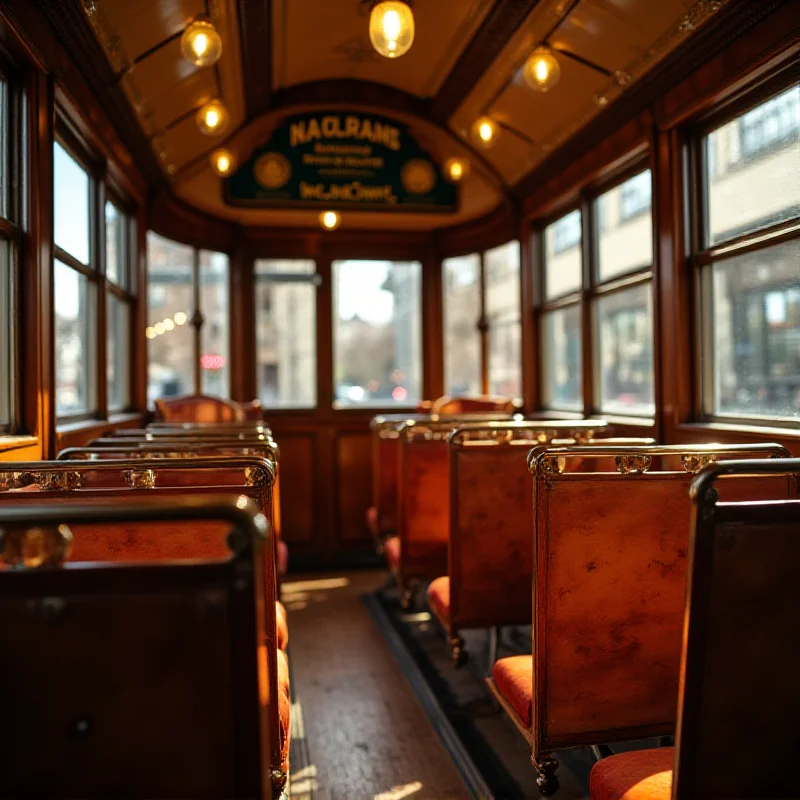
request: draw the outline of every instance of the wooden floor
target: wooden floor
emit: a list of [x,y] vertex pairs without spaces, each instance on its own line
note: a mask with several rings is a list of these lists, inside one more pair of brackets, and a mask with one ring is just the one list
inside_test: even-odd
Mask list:
[[451,800],[470,797],[464,784],[362,602],[361,594],[377,589],[385,581],[386,571],[356,571],[322,575],[300,575],[283,585],[283,598],[288,610],[292,680],[297,702],[293,710],[294,750],[305,755],[301,769],[292,768],[291,800]]

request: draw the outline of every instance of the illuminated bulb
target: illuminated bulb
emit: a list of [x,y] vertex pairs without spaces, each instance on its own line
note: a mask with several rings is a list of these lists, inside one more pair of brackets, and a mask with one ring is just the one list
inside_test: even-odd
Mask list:
[[325,211],[319,217],[322,227],[327,230],[332,231],[339,227],[341,220],[341,216],[338,212],[332,211]]
[[479,146],[486,148],[493,146],[497,135],[497,126],[495,122],[488,117],[481,117],[475,123],[472,130],[473,136]]
[[539,47],[533,51],[524,65],[523,74],[528,86],[537,91],[546,92],[556,85],[560,77],[560,67],[558,61],[547,47]]
[[151,339],[155,338],[157,334],[156,334],[155,330],[152,326],[146,328],[146,338]]
[[228,150],[223,148],[213,152],[211,156],[211,164],[216,174],[221,177],[225,177],[231,174],[235,167],[235,160],[233,154]]
[[374,5],[370,15],[369,32],[371,42],[378,53],[387,58],[396,58],[405,54],[411,47],[414,41],[415,27],[413,12],[407,3],[400,0],[382,0]]
[[225,106],[218,100],[212,100],[200,108],[197,114],[197,123],[200,131],[206,135],[221,135],[227,128],[229,120],[229,115]]
[[159,322],[155,324],[154,329],[156,335],[161,335],[165,332],[165,328],[162,322]]
[[185,324],[188,320],[187,314],[181,311],[176,313],[173,318],[176,325],[180,326]]
[[199,67],[211,66],[219,60],[222,52],[222,39],[210,21],[196,20],[185,29],[181,39],[181,53],[190,62]]
[[458,158],[451,158],[446,161],[444,167],[445,174],[448,179],[454,183],[458,182],[467,176],[470,170],[470,166],[468,161]]
[[175,328],[175,324],[171,318],[167,318],[162,322],[163,326],[166,331],[171,331]]

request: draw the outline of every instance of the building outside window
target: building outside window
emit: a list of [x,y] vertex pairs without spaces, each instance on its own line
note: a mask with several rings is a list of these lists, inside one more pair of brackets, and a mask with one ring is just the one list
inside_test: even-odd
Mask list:
[[443,279],[444,352],[445,370],[445,393],[451,396],[478,395],[482,393],[482,336],[480,330],[480,321],[483,315],[482,302],[481,258],[480,253],[446,259],[442,261]]

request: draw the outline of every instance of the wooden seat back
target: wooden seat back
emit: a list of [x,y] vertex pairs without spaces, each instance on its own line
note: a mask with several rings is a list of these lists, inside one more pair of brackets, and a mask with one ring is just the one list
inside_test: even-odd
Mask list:
[[[673,798],[784,798],[800,796],[797,721],[800,717],[800,519],[800,500],[786,498],[780,478],[800,479],[800,459],[774,461],[727,462],[706,467],[691,484],[694,507],[680,691]],[[769,476],[781,483],[769,502],[719,502],[724,490],[745,481]]]
[[[56,501],[0,506],[0,540],[7,558],[15,551],[38,552],[49,560],[48,568],[25,568],[24,563],[0,572],[0,683],[5,687],[0,725],[0,793],[3,797],[96,798],[121,797],[265,798],[274,796],[271,769],[279,744],[271,739],[276,697],[267,691],[270,668],[264,642],[265,623],[275,616],[265,608],[261,591],[263,555],[270,531],[255,502],[231,499],[184,498],[150,503],[66,506]],[[64,525],[74,528],[75,544],[82,538],[81,528],[126,525],[153,526],[164,524],[191,526],[204,521],[226,528],[229,549],[217,560],[169,561],[158,564],[60,563]]]
[[[680,658],[691,509],[688,490],[695,471],[711,459],[788,457],[784,447],[768,444],[745,446],[731,445],[571,448],[538,448],[531,452],[530,464],[534,482],[533,709],[531,732],[534,762],[541,763],[542,755],[558,748],[670,734],[674,729]],[[568,462],[577,458],[614,458],[618,472],[571,473]],[[682,471],[659,467],[660,461],[682,462]],[[785,493],[793,490],[788,481],[782,481]],[[768,495],[775,486],[761,487]]]
[[473,413],[513,413],[519,410],[513,399],[508,397],[485,395],[468,395],[452,397],[446,395],[437,399],[432,406],[432,413],[443,415],[457,415]]
[[247,418],[244,410],[236,401],[205,395],[188,395],[179,397],[165,398],[160,398],[155,401],[155,418],[160,421],[181,422],[216,423],[231,422],[244,422]]

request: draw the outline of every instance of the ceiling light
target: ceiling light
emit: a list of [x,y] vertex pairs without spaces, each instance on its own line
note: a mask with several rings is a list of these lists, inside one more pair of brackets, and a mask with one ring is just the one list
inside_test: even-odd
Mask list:
[[221,135],[227,128],[229,120],[229,114],[226,108],[222,102],[218,100],[212,100],[201,107],[197,114],[197,124],[202,133],[206,135]]
[[470,171],[470,166],[469,162],[463,159],[454,157],[449,159],[445,162],[444,169],[445,174],[448,179],[453,182],[458,182],[467,176]]
[[493,146],[498,133],[497,124],[490,118],[485,116],[478,119],[473,126],[472,131],[473,137],[479,146],[486,148]]
[[180,311],[175,314],[173,318],[176,325],[183,325],[187,322],[188,318],[185,312]]
[[154,331],[156,335],[161,335],[166,331],[162,322],[157,322],[154,327]]
[[225,177],[231,174],[235,168],[235,159],[232,153],[226,149],[222,148],[215,151],[211,154],[211,165],[216,174],[221,177]]
[[326,211],[321,213],[319,218],[321,226],[327,230],[332,231],[339,227],[341,220],[341,215],[335,211]]
[[523,69],[523,75],[528,85],[536,91],[547,92],[558,83],[560,76],[560,65],[550,49],[543,46],[535,49],[528,58]]
[[384,57],[392,59],[404,55],[411,47],[414,40],[415,26],[413,13],[407,2],[399,0],[382,0],[374,5],[370,14],[369,33],[371,42],[378,53]]
[[222,52],[222,42],[220,36],[210,21],[198,19],[188,25],[181,38],[181,52],[186,59],[198,67],[204,67],[214,65],[219,59]]
[[146,336],[148,339],[152,339],[156,337],[156,333],[154,327],[150,326],[146,328]]
[[162,321],[163,326],[166,331],[171,331],[175,329],[175,324],[171,318],[167,318]]

